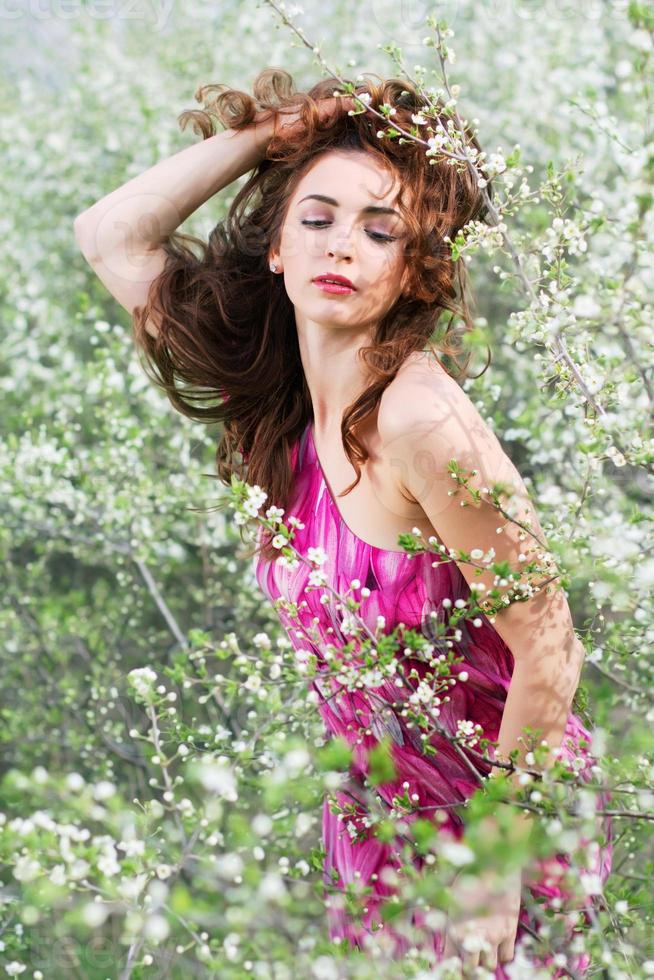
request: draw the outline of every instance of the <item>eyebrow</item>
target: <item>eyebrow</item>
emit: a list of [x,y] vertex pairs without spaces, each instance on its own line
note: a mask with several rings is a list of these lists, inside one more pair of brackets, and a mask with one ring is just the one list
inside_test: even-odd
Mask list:
[[[391,214],[401,218],[400,212],[388,207],[370,205],[361,209],[361,214]],[[337,207],[338,203],[335,199],[325,195],[319,194],[310,194],[301,199],[298,204],[309,199],[314,199]]]

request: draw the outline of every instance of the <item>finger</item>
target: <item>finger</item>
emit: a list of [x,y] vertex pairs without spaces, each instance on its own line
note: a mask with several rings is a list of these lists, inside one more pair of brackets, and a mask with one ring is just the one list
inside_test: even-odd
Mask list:
[[483,954],[483,945],[489,945],[489,939],[478,927],[467,920],[466,922],[452,923],[447,930],[444,954],[445,958],[452,956],[458,956],[461,960],[464,972],[471,971],[480,966],[480,958]]
[[498,947],[498,958],[501,963],[513,961],[515,949],[515,937],[512,938],[503,940]]
[[452,928],[450,927],[446,932],[445,939],[444,952],[443,954],[445,958],[461,955],[463,951],[459,940]]
[[458,968],[456,968],[457,976],[463,980],[464,974],[464,964],[465,950],[462,944],[461,938],[455,927],[451,926],[446,933],[443,955],[443,959],[447,959],[454,958],[458,960]]
[[480,966],[484,966],[486,969],[493,970],[497,969],[498,957],[498,949],[496,944],[491,944],[491,948],[481,953],[480,958]]
[[486,933],[482,935],[483,944],[480,953],[480,966],[483,966],[487,969],[494,969],[497,967],[498,947],[497,941],[492,939],[491,936]]
[[515,945],[518,931],[519,919],[512,923],[514,924],[508,935],[500,942],[498,950],[498,957],[501,962],[509,962],[514,959]]
[[462,951],[462,960],[465,970],[472,970],[476,968],[480,965],[480,952],[478,942],[478,937],[472,930],[468,929],[464,934],[461,941]]
[[469,970],[473,970],[477,968],[480,964],[480,954],[478,950],[473,952],[466,952],[463,961],[464,965],[464,969]]

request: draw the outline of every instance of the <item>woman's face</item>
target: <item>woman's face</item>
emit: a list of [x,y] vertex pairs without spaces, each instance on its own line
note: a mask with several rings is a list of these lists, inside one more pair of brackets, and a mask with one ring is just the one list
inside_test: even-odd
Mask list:
[[[408,269],[403,252],[408,229],[394,204],[399,190],[399,179],[385,170],[366,151],[337,149],[323,153],[300,180],[289,202],[281,233],[280,250],[269,255],[283,275],[286,291],[295,308],[297,324],[311,322],[334,328],[372,329],[401,294],[405,286]],[[339,294],[327,292],[315,284],[314,278],[326,274],[342,275],[353,283],[356,291]]]

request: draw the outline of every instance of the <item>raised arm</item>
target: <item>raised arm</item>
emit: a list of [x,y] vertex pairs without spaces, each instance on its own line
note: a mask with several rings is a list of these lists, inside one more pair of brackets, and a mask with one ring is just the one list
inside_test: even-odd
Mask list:
[[[103,197],[74,219],[74,234],[81,252],[112,295],[131,315],[137,306],[145,306],[150,285],[163,269],[167,257],[161,245],[191,214],[212,196],[258,164],[273,133],[273,117],[238,130],[228,129],[180,151],[156,164]],[[157,336],[157,325],[150,319],[145,327],[152,336]]]

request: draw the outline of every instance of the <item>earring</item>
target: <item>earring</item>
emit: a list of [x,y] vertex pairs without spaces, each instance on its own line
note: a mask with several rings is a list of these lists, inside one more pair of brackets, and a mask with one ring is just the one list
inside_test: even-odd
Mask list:
[[277,265],[273,262],[274,263],[270,263],[270,269],[274,274],[277,270]]

